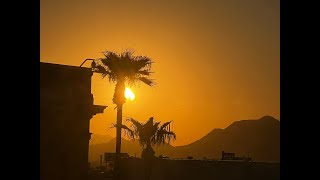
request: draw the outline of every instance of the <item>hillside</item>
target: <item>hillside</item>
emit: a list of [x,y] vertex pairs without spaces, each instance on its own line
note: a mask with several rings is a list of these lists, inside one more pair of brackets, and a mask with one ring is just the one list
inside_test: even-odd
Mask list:
[[[241,120],[233,123],[225,129],[214,129],[208,134],[197,141],[187,145],[174,147],[169,145],[160,146],[159,148],[155,147],[156,155],[164,155],[173,158],[185,158],[188,156],[192,156],[196,159],[201,159],[204,157],[212,159],[221,159],[221,151],[236,153],[236,156],[245,156],[249,155],[254,161],[273,162],[280,162],[280,121],[270,116],[265,116],[257,120]],[[111,139],[108,143],[92,145],[91,144],[89,156],[91,162],[95,162],[99,161],[99,156],[105,152],[114,152],[115,146],[115,139]],[[142,150],[138,142],[139,141],[130,141],[123,139],[122,142],[122,152],[126,152],[133,156],[139,157]]]
[[188,145],[175,147],[173,151],[168,152],[168,156],[172,157],[181,158],[185,157],[189,155],[197,158],[201,158],[203,157],[219,159],[221,156],[221,151],[230,152],[236,153],[236,156],[246,156],[248,155],[257,161],[272,162],[280,162],[280,121],[270,116],[265,116],[257,120],[245,120],[237,121],[233,123],[225,129],[215,129],[199,140]]
[[92,133],[91,138],[89,142],[90,145],[99,144],[101,144],[109,142],[113,137],[112,137],[108,135],[93,134]]

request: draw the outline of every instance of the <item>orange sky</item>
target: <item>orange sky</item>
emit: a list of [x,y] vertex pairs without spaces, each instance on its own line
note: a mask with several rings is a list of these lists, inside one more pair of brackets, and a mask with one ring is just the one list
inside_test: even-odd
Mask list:
[[[177,135],[177,141],[172,145],[181,145],[190,143],[200,138],[215,128],[224,128],[234,121],[244,119],[255,119],[265,115],[271,115],[278,119],[280,115],[280,6],[279,0],[161,0],[155,1],[129,0],[41,0],[40,19],[40,61],[54,63],[79,66],[84,59],[104,57],[101,52],[105,50],[120,51],[127,48],[134,48],[137,54],[146,55],[153,59],[153,77],[158,84],[151,88],[143,84],[132,88],[137,98],[133,101],[128,101],[124,106],[124,116],[132,117],[136,119],[145,121],[151,116],[160,121],[174,120],[174,129]],[[114,85],[103,79],[98,75],[94,75],[92,79],[92,90],[95,100],[95,104],[109,105],[103,114],[96,115],[91,121],[91,133],[115,135],[115,130],[109,130],[110,124],[116,121],[116,113],[112,100]]]

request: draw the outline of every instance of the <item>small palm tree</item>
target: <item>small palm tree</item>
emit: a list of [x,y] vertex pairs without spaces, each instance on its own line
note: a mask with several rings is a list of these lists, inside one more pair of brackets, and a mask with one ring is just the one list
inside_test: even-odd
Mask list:
[[151,66],[152,62],[151,59],[145,56],[134,56],[132,51],[127,50],[119,54],[111,51],[106,51],[102,54],[104,54],[105,58],[98,59],[93,61],[91,65],[94,72],[101,73],[103,78],[108,77],[109,81],[116,83],[115,88],[113,99],[113,103],[116,104],[117,111],[116,132],[116,154],[119,155],[121,151],[121,140],[122,118],[122,107],[126,100],[124,95],[125,91],[125,84],[133,85],[138,82],[142,82],[150,86],[151,86],[155,83],[149,77],[151,73]]
[[152,145],[159,145],[167,143],[170,144],[171,139],[176,139],[176,135],[175,134],[170,128],[171,121],[167,122],[160,126],[160,122],[154,122],[154,118],[150,117],[148,121],[144,123],[142,123],[132,118],[130,118],[126,119],[132,123],[131,128],[126,127],[128,126],[122,125],[122,127],[130,138],[138,137],[140,143],[143,148],[142,155],[140,156],[144,159],[145,165],[145,180],[150,180],[151,175],[151,171],[155,157],[154,155],[155,153],[152,147]]
[[171,121],[163,123],[164,124],[160,126],[160,122],[154,122],[154,118],[150,116],[149,120],[144,123],[142,123],[132,118],[130,118],[126,119],[132,123],[131,128],[126,127],[128,126],[123,125],[123,128],[131,138],[133,137],[137,137],[143,149],[141,157],[145,159],[152,158],[153,158],[155,153],[152,147],[152,145],[159,145],[167,143],[170,144],[171,140],[175,140],[176,139],[176,135],[170,128]]

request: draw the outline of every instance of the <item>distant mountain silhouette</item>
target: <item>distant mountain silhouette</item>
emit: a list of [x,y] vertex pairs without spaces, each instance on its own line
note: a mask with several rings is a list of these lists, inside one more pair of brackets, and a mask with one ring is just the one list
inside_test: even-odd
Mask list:
[[[280,121],[270,116],[265,116],[257,120],[245,120],[237,121],[233,123],[225,129],[215,129],[199,140],[187,145],[174,147],[170,145],[164,145],[154,149],[157,155],[161,155],[168,156],[172,158],[185,158],[188,156],[192,156],[196,159],[201,159],[204,157],[211,159],[220,159],[222,151],[235,153],[238,156],[245,156],[249,155],[254,161],[273,162],[280,162]],[[99,155],[105,152],[114,152],[115,146],[115,139],[111,139],[108,143],[93,145],[90,146],[90,161],[98,161]],[[122,152],[126,152],[133,156],[136,152],[136,156],[139,157],[142,150],[138,142],[139,141],[130,141],[123,139],[122,144]]]
[[245,120],[237,121],[233,123],[225,129],[215,129],[205,136],[199,140],[192,143],[188,145],[175,147],[174,151],[168,152],[168,156],[180,158],[178,157],[184,158],[189,155],[195,158],[200,158],[204,157],[211,158],[220,159],[221,155],[221,151],[232,152],[236,153],[236,156],[245,156],[249,155],[251,157],[256,161],[273,162],[280,162],[280,121],[270,116],[265,116],[257,120]]
[[112,137],[108,135],[93,134],[92,133],[91,138],[89,142],[90,145],[99,144],[101,144],[109,142],[113,137]]

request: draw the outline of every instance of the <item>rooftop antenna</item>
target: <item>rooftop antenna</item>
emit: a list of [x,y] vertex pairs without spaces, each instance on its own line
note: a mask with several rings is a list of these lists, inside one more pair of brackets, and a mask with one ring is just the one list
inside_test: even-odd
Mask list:
[[92,61],[96,59],[85,59],[80,66],[81,68],[82,66],[86,61],[91,60]]

